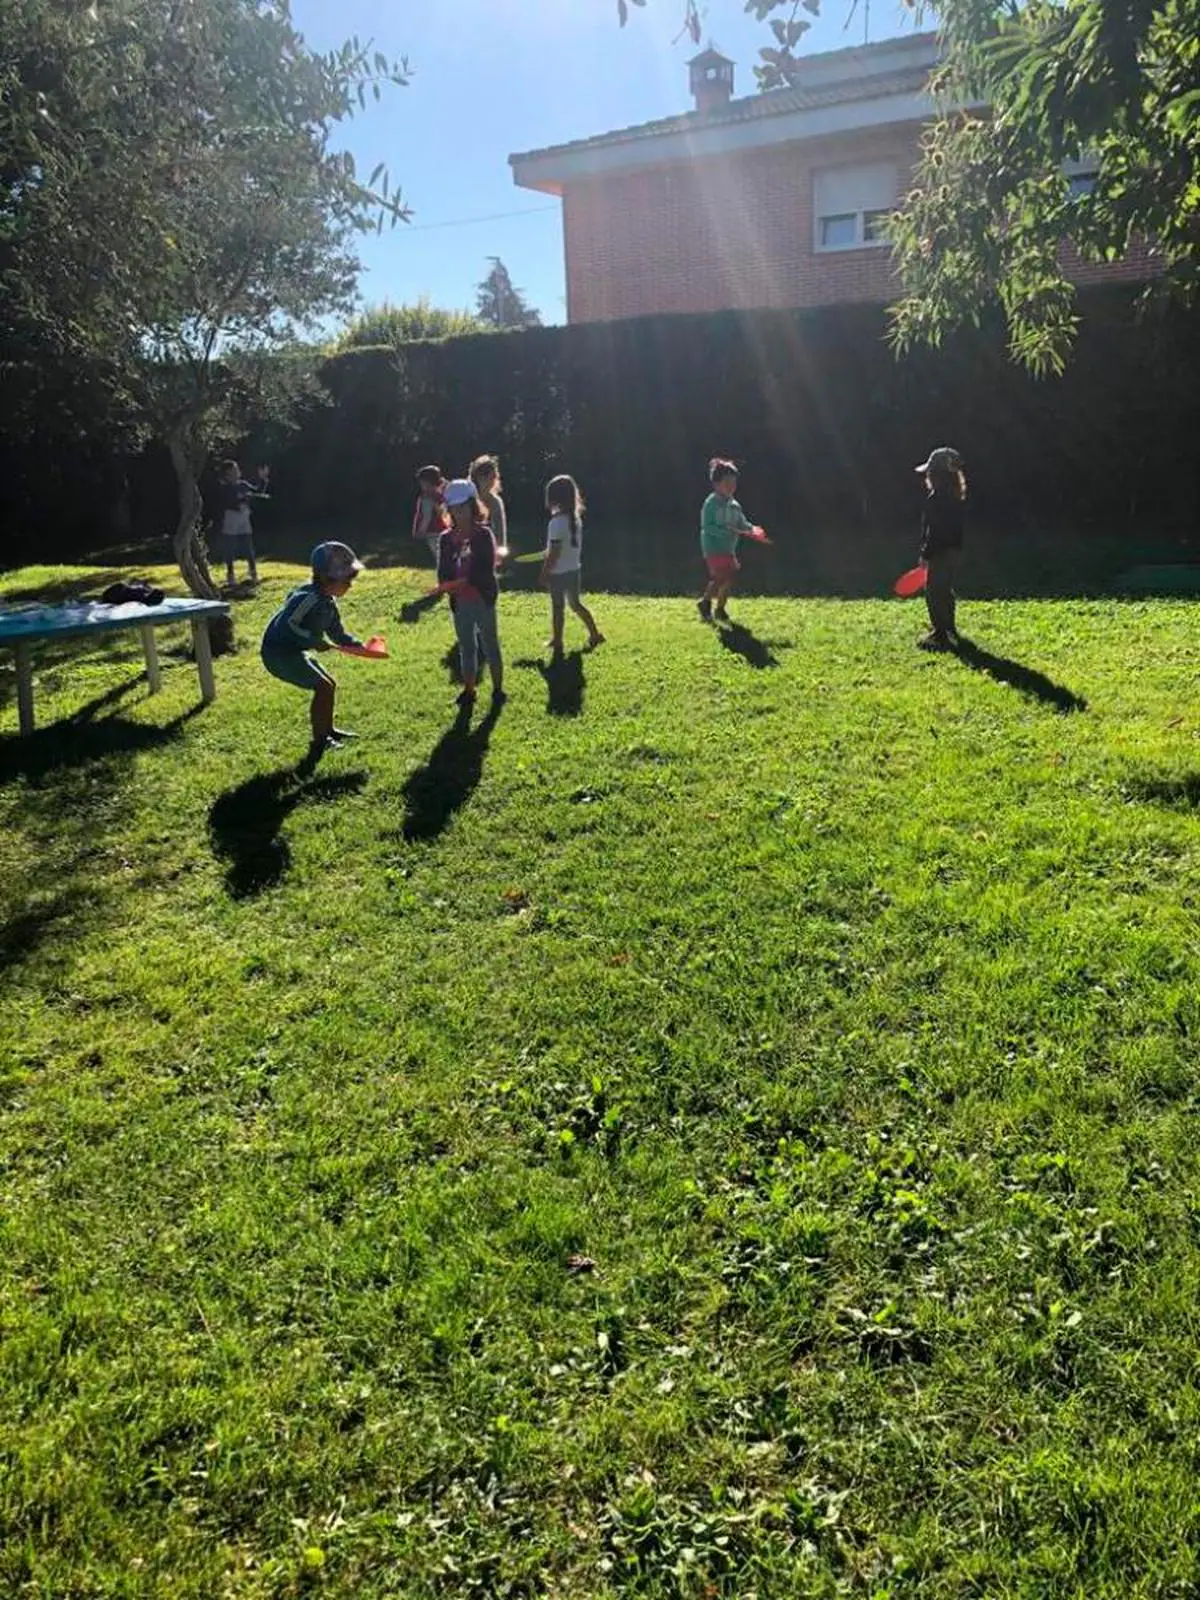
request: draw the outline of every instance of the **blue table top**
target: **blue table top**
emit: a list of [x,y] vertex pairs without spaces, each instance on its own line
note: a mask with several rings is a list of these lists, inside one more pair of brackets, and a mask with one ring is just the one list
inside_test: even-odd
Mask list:
[[60,606],[34,606],[0,610],[0,644],[32,641],[71,634],[80,634],[148,624],[163,624],[206,616],[227,615],[230,609],[228,603],[190,598],[168,598],[156,606],[134,603],[106,605],[94,600]]

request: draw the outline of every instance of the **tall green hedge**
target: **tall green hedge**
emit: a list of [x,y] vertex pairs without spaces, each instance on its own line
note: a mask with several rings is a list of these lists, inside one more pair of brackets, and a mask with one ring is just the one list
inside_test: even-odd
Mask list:
[[953,443],[967,456],[974,512],[995,538],[1009,535],[1027,548],[1054,541],[1155,541],[1195,527],[1200,497],[1194,442],[1200,435],[1200,318],[1173,309],[1139,316],[1130,291],[1093,292],[1081,298],[1084,324],[1075,362],[1061,380],[1035,382],[1012,365],[994,328],[963,334],[943,349],[896,361],[886,343],[886,313],[869,307],[665,317],[457,339],[394,350],[367,349],[332,358],[323,372],[333,403],[313,410],[275,460],[281,509],[322,525],[408,526],[417,468],[430,459],[456,474],[482,449],[500,453],[513,523],[530,540],[540,529],[540,487],[554,471],[573,471],[590,499],[592,569],[614,582],[629,574],[666,576],[680,561],[694,562],[696,522],[708,456],[728,453],[744,464],[743,496],[757,518],[782,535],[769,565],[777,587],[853,574],[856,546],[869,550],[894,534],[910,538],[920,494],[911,469],[936,443]]
[[[244,446],[247,460],[272,459],[274,502],[264,528],[371,530],[403,552],[419,465],[432,460],[454,475],[480,450],[500,453],[514,534],[526,548],[541,534],[541,485],[556,471],[573,471],[590,500],[588,572],[597,583],[689,583],[694,575],[697,519],[709,456],[728,453],[744,464],[743,499],[756,518],[779,534],[778,545],[752,569],[768,588],[844,590],[872,586],[878,562],[910,549],[920,496],[912,468],[934,444],[954,443],[967,457],[980,559],[997,561],[1007,547],[1026,574],[1035,569],[1061,587],[1091,552],[1166,555],[1197,526],[1200,485],[1194,442],[1200,435],[1200,317],[1171,307],[1139,315],[1133,291],[1118,288],[1081,295],[1082,331],[1075,360],[1063,379],[1034,382],[1009,362],[997,329],[985,327],[898,362],[886,344],[886,313],[874,306],[667,317],[467,337],[401,347],[360,349],[329,357],[322,372],[331,403],[312,406],[294,431],[268,430]],[[995,585],[1008,583],[1000,561]]]

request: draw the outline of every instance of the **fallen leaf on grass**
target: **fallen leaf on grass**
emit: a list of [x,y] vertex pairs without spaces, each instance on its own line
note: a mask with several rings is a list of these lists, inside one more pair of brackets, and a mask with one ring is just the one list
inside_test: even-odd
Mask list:
[[575,1254],[567,1258],[566,1266],[569,1271],[576,1274],[590,1273],[597,1270],[597,1262],[587,1255]]
[[507,909],[514,912],[526,909],[530,903],[528,894],[521,888],[511,888],[504,891],[502,897]]

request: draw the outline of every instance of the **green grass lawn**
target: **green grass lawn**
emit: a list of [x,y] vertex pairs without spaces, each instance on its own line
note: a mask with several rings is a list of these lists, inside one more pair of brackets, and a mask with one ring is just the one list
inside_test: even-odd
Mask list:
[[[37,690],[43,731],[21,747],[7,658],[0,676],[0,1595],[18,1597],[684,1597],[1194,1597],[1200,1592],[1200,1093],[1200,730],[1193,607],[1185,602],[964,604],[961,621],[981,649],[966,661],[915,652],[923,612],[896,602],[734,601],[747,633],[724,640],[683,600],[596,599],[609,645],[545,681],[545,600],[526,594],[501,601],[511,703],[456,729],[444,612],[404,629],[394,619],[418,574],[369,572],[342,606],[351,628],[388,633],[391,662],[338,661],[339,718],[363,737],[299,781],[306,701],[261,671],[256,639],[296,569],[269,567],[261,599],[237,608],[240,653],[217,663],[219,700],[197,714],[195,668],[166,653],[163,694],[146,697],[136,640],[48,653]],[[76,576],[46,569],[9,575],[0,596]]]

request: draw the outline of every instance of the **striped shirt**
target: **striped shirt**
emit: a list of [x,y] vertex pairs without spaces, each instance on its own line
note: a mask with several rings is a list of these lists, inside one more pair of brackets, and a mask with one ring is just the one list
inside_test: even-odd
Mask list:
[[357,645],[362,643],[344,628],[335,599],[322,591],[314,581],[294,589],[269,622],[263,637],[262,648],[272,650],[302,651],[316,648],[326,637],[339,644]]

